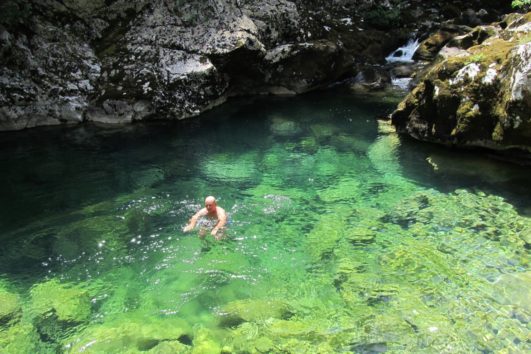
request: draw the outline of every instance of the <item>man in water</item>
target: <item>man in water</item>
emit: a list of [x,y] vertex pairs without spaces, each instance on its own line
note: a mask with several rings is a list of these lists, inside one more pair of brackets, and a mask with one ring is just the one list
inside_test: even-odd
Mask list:
[[[205,207],[192,216],[188,223],[183,230],[185,232],[191,231],[196,225],[199,219],[203,218],[200,223],[201,227],[199,233],[199,238],[204,238],[207,231],[207,227],[214,226],[211,231],[211,235],[217,240],[220,240],[223,236],[223,228],[227,221],[227,218],[225,210],[217,205],[216,200],[212,195],[205,198]],[[217,222],[214,225],[213,222]]]

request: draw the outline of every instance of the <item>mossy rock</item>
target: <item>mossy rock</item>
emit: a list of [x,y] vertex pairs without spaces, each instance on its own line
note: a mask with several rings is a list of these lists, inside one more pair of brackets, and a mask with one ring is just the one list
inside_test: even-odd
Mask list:
[[260,353],[268,353],[273,351],[274,349],[274,343],[270,338],[266,337],[260,337],[255,341],[254,346],[256,350]]
[[19,296],[16,294],[0,288],[0,325],[8,323],[13,321],[17,319],[21,312],[21,306]]
[[19,322],[6,330],[0,331],[0,352],[5,353],[41,353],[43,348],[39,345],[40,341],[39,335],[35,329],[31,324]]
[[436,32],[420,43],[419,47],[414,55],[414,59],[418,60],[422,60],[429,61],[434,59],[436,55],[443,46],[453,38],[457,35],[462,34],[457,30],[441,30]]
[[319,198],[324,202],[329,203],[337,203],[337,202],[354,200],[359,194],[359,181],[352,179],[345,179],[340,180],[339,182],[328,188],[320,191],[318,193]]
[[528,312],[531,312],[531,272],[521,272],[523,273],[502,274],[493,285],[493,291],[492,296],[500,303],[506,305],[513,305],[521,308]]
[[491,26],[478,26],[468,33],[461,36],[454,37],[449,41],[448,46],[455,47],[462,49],[467,49],[473,46],[482,44],[486,39],[495,35],[498,31],[497,27]]
[[360,226],[359,227],[349,228],[345,229],[345,237],[350,243],[355,244],[364,244],[371,243],[375,240],[376,236],[376,231],[366,227]]
[[374,167],[381,173],[386,174],[400,174],[401,168],[397,158],[400,145],[400,138],[395,134],[384,135],[379,136],[374,143],[370,145],[367,152],[369,159]]
[[318,143],[314,137],[305,137],[307,138],[303,138],[300,142],[299,145],[303,151],[309,154],[313,154],[317,152],[319,147]]
[[[168,347],[176,348],[182,352],[187,353],[187,349],[193,340],[193,336],[189,325],[183,320],[175,318],[164,318],[154,317],[139,313],[128,313],[127,316],[119,316],[113,320],[109,320],[104,323],[86,327],[82,332],[71,337],[63,341],[64,345],[68,345],[71,352],[98,353],[118,353],[157,352],[157,350],[164,352]],[[161,345],[164,343],[175,343],[168,345]],[[176,344],[182,343],[184,346]]]
[[96,216],[92,217],[87,217],[77,221],[68,224],[61,228],[55,236],[52,247],[54,254],[59,255],[67,259],[77,258],[83,252],[88,253],[97,252],[104,244],[106,248],[119,249],[122,245],[121,239],[127,232],[126,227],[121,219],[119,219],[114,216]]
[[338,260],[336,266],[335,274],[334,279],[334,284],[339,290],[345,282],[356,273],[360,272],[363,268],[363,264],[351,258],[344,257]]
[[274,135],[284,137],[294,136],[300,133],[301,129],[298,123],[292,120],[286,118],[280,117],[273,117],[271,120],[270,130]]
[[310,323],[301,321],[281,320],[275,320],[270,323],[267,330],[270,334],[275,337],[291,337],[300,338],[311,337],[316,331],[314,326]]
[[320,124],[313,124],[310,126],[310,130],[315,138],[315,139],[321,143],[328,141],[331,138],[338,133],[338,129],[335,125],[322,123],[318,123]]
[[195,333],[193,343],[193,348],[191,352],[193,354],[200,354],[221,353],[223,348],[220,343],[215,340],[215,333],[209,329],[203,328],[199,328]]
[[254,180],[257,176],[257,169],[256,165],[258,157],[257,152],[248,152],[239,155],[223,154],[222,153],[209,155],[208,159],[201,162],[201,169],[205,175],[209,178],[217,179],[226,182],[239,182],[249,180]]
[[449,46],[439,61],[433,63],[425,73],[419,84],[401,103],[391,117],[398,132],[407,134],[417,139],[448,145],[466,147],[478,147],[496,150],[518,149],[524,158],[531,150],[531,121],[522,118],[530,116],[531,108],[529,101],[529,75],[530,47],[528,37],[529,16],[518,15],[516,20],[511,20],[520,24],[514,28],[488,27],[478,27],[469,34],[469,43],[463,44],[453,43],[469,49],[452,52]]
[[178,341],[161,341],[154,347],[148,350],[146,353],[155,354],[187,354],[191,352],[190,346],[184,344]]
[[225,305],[221,308],[220,315],[220,324],[225,327],[233,327],[245,322],[255,322],[264,321],[272,318],[281,319],[288,319],[293,315],[293,311],[287,303],[277,300],[236,300]]
[[334,249],[335,249],[338,242],[343,236],[343,231],[345,224],[344,218],[342,216],[335,214],[327,214],[322,216],[316,223],[314,227],[308,235],[305,244],[305,246],[312,262],[319,262],[324,259],[331,257]]
[[56,278],[49,281],[35,285],[30,291],[31,297],[31,302],[30,307],[33,314],[37,316],[42,316],[52,312],[57,316],[57,320],[74,324],[78,324],[86,321],[90,318],[91,312],[91,304],[90,297],[87,291],[76,287],[71,287],[66,284],[61,284]]

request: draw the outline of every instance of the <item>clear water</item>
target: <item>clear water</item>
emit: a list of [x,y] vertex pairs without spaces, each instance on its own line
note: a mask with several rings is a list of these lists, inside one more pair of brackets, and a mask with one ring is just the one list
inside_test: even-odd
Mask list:
[[[272,98],[232,102],[194,121],[139,124],[122,127],[85,127],[41,129],[0,135],[0,238],[0,351],[10,353],[132,353],[139,352],[162,353],[280,353],[378,353],[382,352],[451,353],[525,352],[529,350],[530,284],[528,243],[531,232],[529,170],[468,153],[451,151],[397,137],[374,119],[390,111],[397,100],[384,97],[354,97],[339,90],[286,99]],[[181,229],[207,196],[214,195],[231,216],[225,241],[200,240],[195,233],[183,234]]]

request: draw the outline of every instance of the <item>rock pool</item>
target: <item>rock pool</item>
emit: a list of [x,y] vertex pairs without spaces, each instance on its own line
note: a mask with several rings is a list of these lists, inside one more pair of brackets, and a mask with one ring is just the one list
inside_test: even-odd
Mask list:
[[[469,152],[451,151],[396,136],[388,126],[374,119],[391,111],[396,100],[376,97],[355,98],[339,89],[287,99],[273,98],[235,101],[205,114],[200,120],[100,127],[44,128],[0,135],[0,238],[0,351],[8,353],[343,353],[513,353],[529,351],[529,322],[531,318],[529,251],[531,240],[530,169],[500,162]],[[208,195],[214,195],[231,216],[225,241],[200,240],[195,233],[185,234],[180,230]]]

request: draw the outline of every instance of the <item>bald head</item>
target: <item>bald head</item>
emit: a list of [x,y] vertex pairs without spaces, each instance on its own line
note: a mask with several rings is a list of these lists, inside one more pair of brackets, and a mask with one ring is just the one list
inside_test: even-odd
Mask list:
[[216,199],[212,196],[208,196],[205,200],[205,208],[206,208],[208,213],[211,214],[216,212],[217,208],[216,203]]

